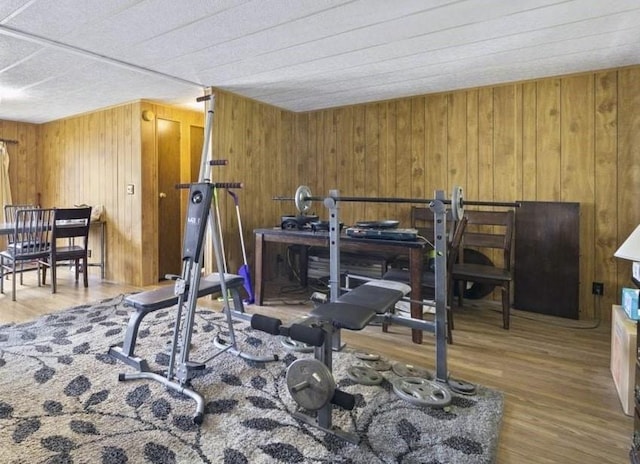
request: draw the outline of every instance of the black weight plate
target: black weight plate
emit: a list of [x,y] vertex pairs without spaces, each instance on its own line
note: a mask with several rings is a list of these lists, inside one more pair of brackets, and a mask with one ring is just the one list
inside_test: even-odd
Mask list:
[[384,220],[382,221],[362,221],[356,222],[356,226],[362,228],[388,229],[392,229],[397,227],[399,225],[399,221],[395,220]]

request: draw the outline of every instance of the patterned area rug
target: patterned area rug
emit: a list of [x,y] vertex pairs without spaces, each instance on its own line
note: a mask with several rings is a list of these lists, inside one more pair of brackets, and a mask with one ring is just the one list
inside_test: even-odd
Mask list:
[[[380,386],[357,385],[346,376],[346,367],[360,362],[348,349],[334,355],[334,374],[339,387],[357,396],[354,411],[335,410],[334,424],[361,435],[361,444],[352,445],[294,419],[290,413],[296,410],[285,383],[285,368],[296,359],[313,355],[286,351],[277,338],[252,330],[243,322],[234,323],[239,348],[255,353],[279,353],[280,361],[268,363],[250,362],[227,352],[213,359],[193,382],[193,387],[205,397],[206,412],[202,426],[193,425],[194,401],[153,381],[118,381],[118,373],[134,370],[106,354],[110,345],[121,344],[130,312],[121,305],[122,296],[90,306],[82,306],[40,318],[32,322],[0,326],[0,462],[5,463],[271,463],[483,463],[494,462],[503,404],[501,393],[480,386],[477,396],[455,396],[452,405],[444,410],[413,406],[395,395],[389,381],[396,375],[391,371],[384,372],[385,380]],[[142,324],[136,353],[148,359],[153,369],[160,372],[168,363],[166,343],[170,338],[174,311],[164,310],[149,314]],[[215,349],[211,341],[216,334],[228,334],[222,313],[198,311],[191,360],[207,359]]]

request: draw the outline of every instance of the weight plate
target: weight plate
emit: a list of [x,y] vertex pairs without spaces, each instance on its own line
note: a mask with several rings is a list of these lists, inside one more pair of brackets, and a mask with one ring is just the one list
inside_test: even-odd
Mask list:
[[357,365],[353,365],[347,369],[347,376],[353,381],[360,384],[367,385],[377,385],[381,384],[383,380],[383,376],[377,371],[369,367]]
[[294,401],[301,407],[306,410],[315,411],[320,409],[329,403],[334,394],[336,386],[333,376],[329,369],[321,362],[314,359],[299,359],[290,364],[286,372],[286,379],[287,387]]
[[429,406],[439,408],[445,407],[451,403],[452,399],[451,393],[435,382],[423,378],[411,377],[402,377],[392,381],[392,385],[395,393],[402,399],[412,404],[419,406]]
[[378,354],[365,352],[355,352],[354,354],[356,358],[357,358],[364,361],[376,361],[380,359],[380,357]]
[[454,186],[452,192],[451,207],[453,218],[456,222],[461,220],[464,214],[464,205],[463,190],[461,186]]
[[405,364],[400,362],[396,362],[392,364],[392,370],[400,377],[415,377],[424,378],[428,380],[433,380],[433,374],[426,369],[421,367],[409,364]]
[[447,381],[449,387],[453,392],[458,393],[464,395],[476,395],[476,386],[470,383],[463,381],[455,379],[449,378]]
[[312,197],[311,191],[309,187],[300,184],[295,193],[294,199],[295,205],[298,211],[303,214],[308,211],[311,207],[311,202],[310,197]]
[[304,353],[308,353],[314,351],[314,347],[306,343],[291,339],[290,337],[282,337],[281,340],[281,344],[288,350],[296,352]]
[[387,371],[391,369],[391,364],[387,361],[383,359],[377,359],[379,360],[366,361],[365,364],[366,366],[371,368],[377,371]]

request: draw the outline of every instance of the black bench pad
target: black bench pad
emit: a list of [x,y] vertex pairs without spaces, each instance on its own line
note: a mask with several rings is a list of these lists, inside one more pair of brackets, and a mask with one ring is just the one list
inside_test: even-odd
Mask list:
[[[150,290],[127,296],[124,300],[125,305],[134,307],[137,311],[149,312],[173,306],[178,303],[178,296],[174,294],[174,285],[168,285],[152,290]],[[221,292],[221,286],[219,273],[214,273],[200,279],[198,298],[216,293]],[[225,280],[227,287],[231,289],[241,287],[244,282],[243,277],[231,274],[225,274]],[[185,300],[189,297],[187,293]]]
[[398,301],[405,295],[403,291],[385,286],[383,282],[372,281],[364,284],[340,296],[337,301],[339,302],[352,304],[372,309],[379,314],[383,314],[392,311]]
[[338,301],[339,302],[326,303],[319,306],[310,312],[310,316],[321,320],[330,321],[337,328],[342,328],[350,330],[361,330],[369,324],[375,317],[377,313],[375,309]]
[[351,330],[361,330],[379,314],[384,314],[392,311],[399,300],[410,291],[410,287],[404,284],[387,281],[370,281],[340,296],[337,301],[321,305],[311,311],[310,315],[319,319],[332,321],[333,325],[338,328],[343,328]]

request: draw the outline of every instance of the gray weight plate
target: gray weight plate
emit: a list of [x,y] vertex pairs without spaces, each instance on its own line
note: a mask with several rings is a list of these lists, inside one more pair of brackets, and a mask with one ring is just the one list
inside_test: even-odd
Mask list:
[[364,361],[376,361],[380,359],[380,357],[378,354],[365,352],[355,352],[354,354],[356,358],[357,358]]
[[387,361],[383,359],[380,359],[376,360],[366,361],[365,364],[366,366],[371,368],[377,371],[387,371],[391,369],[391,364]]
[[419,406],[427,406],[439,408],[445,407],[451,403],[452,399],[451,393],[437,383],[423,378],[413,377],[401,377],[392,381],[394,392],[402,399],[412,404]]
[[372,386],[381,384],[383,380],[383,376],[377,371],[369,367],[357,365],[353,365],[347,369],[347,376],[353,381],[360,384]]
[[428,380],[433,380],[433,374],[426,369],[419,366],[412,365],[399,362],[392,363],[392,371],[400,377],[417,377],[424,378]]
[[305,353],[309,353],[313,351],[314,347],[306,343],[291,339],[290,337],[281,337],[281,343],[287,350],[296,352]]
[[448,386],[453,392],[458,393],[464,395],[476,395],[476,386],[470,383],[463,381],[455,379],[449,378],[447,381]]
[[320,409],[330,402],[334,394],[336,386],[333,376],[329,369],[320,361],[313,359],[299,359],[290,364],[286,372],[286,381],[287,387],[294,401],[301,407],[307,410],[315,411]]
[[295,205],[299,212],[303,214],[307,212],[311,207],[311,200],[307,198],[312,197],[311,191],[308,186],[300,185],[296,190],[294,199]]
[[451,208],[454,221],[459,221],[463,218],[464,212],[464,205],[463,190],[461,186],[454,186],[452,191]]

